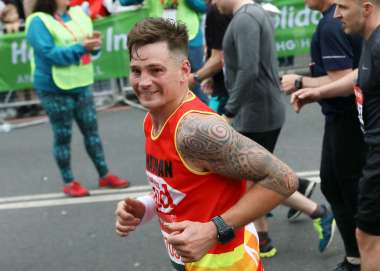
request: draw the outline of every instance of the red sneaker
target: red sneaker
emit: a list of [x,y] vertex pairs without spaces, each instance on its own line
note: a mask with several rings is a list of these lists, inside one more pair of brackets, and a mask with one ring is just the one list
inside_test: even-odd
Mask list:
[[63,189],[63,192],[69,196],[74,197],[80,197],[89,196],[90,194],[88,190],[84,187],[77,181],[73,181],[73,182],[66,184]]
[[120,188],[124,188],[129,186],[129,184],[128,180],[122,179],[120,177],[113,175],[107,175],[99,180],[99,187]]

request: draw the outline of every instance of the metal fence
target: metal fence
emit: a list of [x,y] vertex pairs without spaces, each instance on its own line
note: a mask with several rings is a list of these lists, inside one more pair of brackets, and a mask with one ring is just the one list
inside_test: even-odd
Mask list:
[[[96,81],[92,86],[92,89],[97,110],[105,109],[113,106],[117,104],[126,104],[139,109],[145,110],[138,102],[128,81],[128,78],[117,78],[109,80]],[[17,124],[13,124],[8,120],[15,118],[22,107],[39,106],[39,102],[35,94],[24,95],[23,91],[12,91],[0,93],[0,132],[8,132],[13,129],[35,125],[46,122],[46,118],[28,121],[27,123]],[[286,64],[291,64],[280,67],[279,76],[289,73],[293,73],[305,75],[309,72],[307,67],[309,62],[309,56],[295,56],[291,62]],[[33,90],[25,90],[27,91],[34,92]]]

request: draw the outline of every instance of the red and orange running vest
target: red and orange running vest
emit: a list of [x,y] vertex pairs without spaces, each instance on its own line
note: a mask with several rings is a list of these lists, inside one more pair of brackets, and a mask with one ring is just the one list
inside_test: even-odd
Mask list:
[[[167,120],[159,134],[153,136],[151,116],[148,112],[144,122],[144,129],[146,140],[146,172],[149,182],[153,189],[155,202],[164,240],[168,234],[162,222],[179,222],[185,220],[201,222],[208,222],[215,216],[223,213],[236,203],[246,191],[246,182],[236,180],[208,172],[199,172],[191,168],[181,157],[176,146],[176,131],[181,120],[188,114],[192,112],[203,114],[215,114],[192,93],[188,97]],[[244,228],[237,230],[235,238],[226,244],[217,244],[198,262],[184,264],[174,249],[165,242],[171,261],[176,270],[197,271],[264,271],[259,256],[259,247],[257,233],[253,224],[249,224]]]

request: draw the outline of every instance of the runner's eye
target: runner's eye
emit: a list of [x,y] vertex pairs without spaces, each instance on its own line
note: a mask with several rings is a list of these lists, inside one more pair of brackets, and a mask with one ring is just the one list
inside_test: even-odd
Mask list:
[[163,69],[161,68],[152,68],[151,71],[152,74],[157,75],[163,72]]
[[132,67],[131,71],[133,76],[135,77],[139,77],[141,75],[141,71],[137,69],[133,69]]

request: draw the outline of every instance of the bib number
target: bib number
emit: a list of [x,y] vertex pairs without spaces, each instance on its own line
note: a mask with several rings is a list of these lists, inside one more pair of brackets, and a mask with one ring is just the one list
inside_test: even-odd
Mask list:
[[358,85],[355,85],[354,87],[354,91],[355,95],[356,103],[360,125],[362,131],[365,132],[364,125],[363,110],[364,98],[362,90]]

